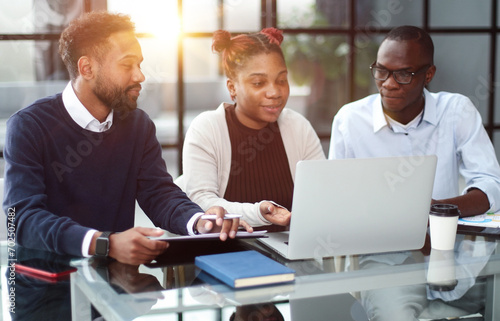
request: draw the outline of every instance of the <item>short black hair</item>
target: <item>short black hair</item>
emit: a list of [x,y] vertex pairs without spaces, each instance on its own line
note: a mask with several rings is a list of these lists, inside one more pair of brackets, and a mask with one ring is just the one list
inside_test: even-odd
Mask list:
[[432,40],[430,36],[427,32],[420,28],[415,26],[405,25],[403,26],[395,27],[387,34],[384,40],[407,41],[414,41],[418,43],[421,47],[426,56],[430,59],[431,64],[433,64],[434,49],[434,45]]
[[65,64],[72,80],[76,79],[78,75],[78,61],[81,56],[93,54],[97,60],[102,58],[103,52],[107,49],[108,43],[108,38],[113,34],[119,32],[135,32],[135,25],[131,20],[130,16],[122,14],[115,14],[104,11],[93,11],[95,12],[86,13],[71,22],[63,31],[60,37],[59,44],[59,52],[63,61]]

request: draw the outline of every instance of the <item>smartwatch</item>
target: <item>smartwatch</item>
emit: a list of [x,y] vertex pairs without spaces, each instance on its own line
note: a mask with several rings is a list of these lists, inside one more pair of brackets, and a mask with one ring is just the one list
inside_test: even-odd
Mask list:
[[104,232],[97,238],[96,242],[95,255],[98,256],[103,257],[107,257],[109,253],[109,236],[115,232],[111,232],[107,231],[108,232]]

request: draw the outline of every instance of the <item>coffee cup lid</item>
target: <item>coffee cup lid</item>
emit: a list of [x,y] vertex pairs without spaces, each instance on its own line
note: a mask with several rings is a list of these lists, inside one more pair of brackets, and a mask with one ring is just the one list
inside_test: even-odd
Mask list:
[[442,216],[458,216],[460,215],[460,211],[459,211],[457,206],[453,204],[435,204],[431,206],[430,213],[431,215]]

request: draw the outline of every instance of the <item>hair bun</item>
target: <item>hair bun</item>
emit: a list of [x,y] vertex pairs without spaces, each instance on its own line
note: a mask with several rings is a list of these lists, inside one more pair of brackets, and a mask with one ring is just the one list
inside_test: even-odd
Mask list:
[[262,29],[261,33],[266,35],[271,43],[277,44],[278,46],[281,45],[282,42],[284,37],[283,36],[283,31],[275,28],[264,28],[266,29]]
[[226,49],[230,47],[231,43],[231,33],[225,30],[216,30],[213,35],[212,46],[212,50],[217,52],[220,53],[224,51]]

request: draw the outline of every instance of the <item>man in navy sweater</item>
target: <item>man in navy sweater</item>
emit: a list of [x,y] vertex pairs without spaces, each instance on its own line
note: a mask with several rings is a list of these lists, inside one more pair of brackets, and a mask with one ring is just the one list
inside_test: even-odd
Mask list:
[[178,234],[192,234],[219,231],[221,240],[234,237],[239,224],[252,229],[238,220],[222,220],[226,210],[217,206],[206,212],[217,215],[216,221],[198,219],[203,211],[186,196],[174,183],[161,156],[161,147],[155,135],[155,126],[146,113],[136,107],[144,76],[139,68],[143,58],[141,48],[135,36],[135,27],[128,16],[99,12],[87,14],[75,20],[63,31],[60,41],[60,54],[69,71],[71,81],[62,93],[42,99],[14,114],[7,123],[7,135],[4,153],[6,164],[4,210],[15,225],[17,242],[23,246],[79,256],[99,255],[112,257],[123,263],[138,264],[149,262],[169,247],[166,242],[150,240],[147,236],[161,236],[162,230],[133,226],[136,200],[155,225]]

